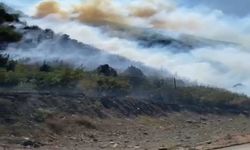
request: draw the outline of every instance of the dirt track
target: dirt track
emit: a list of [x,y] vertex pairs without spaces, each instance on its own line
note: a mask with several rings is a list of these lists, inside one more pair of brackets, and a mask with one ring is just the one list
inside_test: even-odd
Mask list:
[[245,145],[236,146],[225,148],[219,150],[250,150],[250,144],[243,144]]

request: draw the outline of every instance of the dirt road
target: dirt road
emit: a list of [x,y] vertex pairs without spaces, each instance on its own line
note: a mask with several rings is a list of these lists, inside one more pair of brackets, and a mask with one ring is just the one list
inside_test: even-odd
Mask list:
[[244,144],[246,145],[235,146],[221,149],[219,150],[250,150],[250,144]]

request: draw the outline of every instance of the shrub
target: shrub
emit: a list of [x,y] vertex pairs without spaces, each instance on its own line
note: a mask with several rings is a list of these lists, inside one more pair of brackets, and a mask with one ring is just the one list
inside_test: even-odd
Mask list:
[[41,66],[39,70],[42,72],[50,72],[51,70],[51,68],[45,61],[42,66]]
[[116,70],[111,67],[107,64],[103,65],[102,65],[97,68],[97,71],[98,75],[111,76],[116,77],[117,75],[117,74]]
[[0,4],[0,24],[2,24],[4,22],[12,22],[20,20],[17,18],[19,18],[18,14],[11,14],[7,13],[3,5]]
[[141,85],[144,81],[145,83],[145,78],[146,80],[145,76],[141,70],[133,66],[128,67],[124,72],[123,75],[125,75],[129,80],[131,85],[134,87]]
[[4,54],[0,54],[0,66],[1,68],[5,68],[6,67],[9,60],[9,55]]
[[17,42],[21,40],[22,36],[21,34],[15,31],[14,30],[14,29],[10,27],[0,26],[0,42]]
[[133,66],[128,67],[126,70],[125,70],[123,74],[126,76],[140,78],[144,78],[145,76],[141,70]]
[[17,62],[12,60],[10,61],[9,61],[6,67],[6,70],[9,71],[15,71],[16,66]]

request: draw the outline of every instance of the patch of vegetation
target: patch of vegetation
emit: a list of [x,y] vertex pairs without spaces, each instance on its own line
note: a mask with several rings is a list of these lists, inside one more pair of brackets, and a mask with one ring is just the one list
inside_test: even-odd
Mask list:
[[10,14],[6,11],[4,6],[1,4],[0,5],[0,24],[1,24],[5,22],[15,22],[16,20],[16,23],[19,19],[18,20],[19,16],[18,14]]
[[120,79],[112,78],[101,78],[103,77],[99,78],[96,82],[97,83],[96,87],[99,92],[104,92],[108,93],[107,92],[113,95],[124,95],[128,93],[130,89],[130,84],[129,86],[128,80],[126,80],[119,78]]
[[[118,74],[117,72],[116,76],[107,76],[95,71],[85,71],[81,68],[73,68],[69,66],[60,65],[58,66],[46,63],[43,63],[41,66],[37,65],[26,65],[20,64],[15,61],[9,59],[8,55],[0,55],[0,87],[15,87],[21,84],[33,85],[31,86],[38,90],[68,89],[84,91],[87,95],[89,92],[97,96],[128,96],[135,95],[156,101],[162,101],[167,104],[204,105],[214,107],[226,107],[231,106],[244,107],[240,104],[246,104],[250,99],[246,96],[232,93],[222,89],[199,86],[195,86],[189,87],[183,86],[183,81],[171,79],[170,78],[162,79],[155,77],[146,77],[141,70],[135,67],[131,66],[124,73]],[[110,70],[111,67],[107,66],[105,70]],[[100,69],[105,65],[98,67],[100,71]],[[174,82],[177,82],[177,88],[176,86]],[[112,67],[112,70],[116,71]]]
[[141,70],[133,66],[128,67],[125,71],[124,71],[122,75],[126,77],[129,81],[129,83],[132,85],[130,86],[137,87],[143,84],[145,85],[147,82],[145,76]]
[[99,75],[107,76],[111,76],[116,77],[117,75],[117,73],[115,69],[111,67],[107,64],[99,66],[96,70]]
[[7,67],[7,65],[9,61],[9,55],[4,54],[0,54],[0,67],[2,68]]
[[206,105],[224,107],[232,105],[234,105],[235,102],[241,103],[249,101],[249,99],[247,96],[229,92],[229,91],[223,89],[215,88],[201,86],[197,86],[195,87],[188,87],[184,89],[184,92],[187,92],[191,94],[193,98],[194,99],[195,99],[197,103],[201,103]]
[[5,26],[0,26],[0,42],[17,42],[21,40],[22,36],[20,33],[16,32],[14,28],[13,27]]
[[[11,14],[6,11],[4,6],[0,4],[0,42],[16,42],[20,40],[21,40],[22,36],[21,34],[15,31],[15,28],[16,27],[7,25],[9,23],[16,22],[20,21],[19,20],[18,18],[19,18],[18,14]],[[8,23],[7,24],[3,24],[6,23]]]
[[71,88],[76,87],[77,84],[81,78],[83,73],[81,70],[77,70],[66,68],[64,69],[56,69],[52,71],[48,72],[40,71],[36,72],[35,75],[31,76],[33,83],[39,88],[49,88],[54,87],[58,88],[63,87]]

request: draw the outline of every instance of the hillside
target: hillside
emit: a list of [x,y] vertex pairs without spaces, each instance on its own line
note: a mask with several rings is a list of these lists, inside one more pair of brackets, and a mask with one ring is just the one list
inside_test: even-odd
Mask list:
[[106,53],[100,50],[89,45],[84,44],[72,39],[67,35],[59,35],[55,34],[52,30],[47,29],[43,30],[36,26],[28,27],[26,25],[17,28],[17,31],[23,35],[23,37],[21,41],[17,43],[13,43],[8,46],[6,53],[7,53],[16,59],[23,59],[27,63],[42,63],[43,61],[52,62],[59,61],[57,62],[64,61],[70,65],[78,67],[81,66],[87,69],[91,69],[96,67],[102,64],[111,64],[115,67],[121,69],[132,64],[137,64],[142,66],[141,64],[133,62],[129,60],[122,57]]
[[[43,30],[36,26],[28,26],[19,20],[17,14],[7,13],[4,7],[0,7],[0,43],[1,47],[0,62],[0,148],[8,149],[24,149],[28,148],[47,149],[94,149],[157,149],[162,150],[184,148],[189,149],[201,146],[216,146],[221,140],[226,141],[221,147],[235,143],[243,143],[243,140],[234,139],[235,137],[250,134],[249,126],[250,98],[244,95],[233,93],[223,89],[188,84],[183,80],[176,77],[164,77],[155,74],[157,71],[141,64],[119,56],[113,55],[75,40],[66,35],[55,34],[51,29]],[[155,41],[148,41],[150,37],[155,35],[142,34],[138,37],[132,34],[134,38],[140,39],[143,45],[153,46],[161,44],[173,44],[177,50],[180,45],[189,48],[187,43],[167,37],[162,37]],[[147,72],[155,72],[152,75]],[[250,141],[247,137],[245,141]]]

